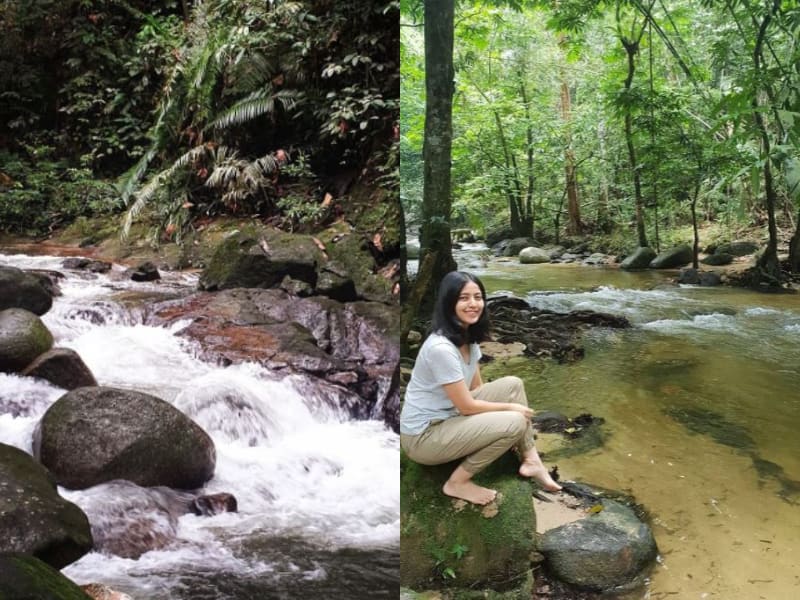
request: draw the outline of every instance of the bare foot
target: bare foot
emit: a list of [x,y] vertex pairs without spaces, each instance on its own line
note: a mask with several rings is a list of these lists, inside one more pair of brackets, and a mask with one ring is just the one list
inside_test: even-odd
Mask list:
[[554,492],[560,491],[563,488],[555,482],[549,474],[545,466],[541,463],[530,462],[526,460],[521,465],[519,469],[519,474],[524,477],[532,478],[539,482],[545,491]]
[[443,492],[447,495],[452,497],[459,498],[478,505],[485,505],[491,502],[496,498],[497,491],[479,486],[471,481],[459,482],[454,482],[447,480],[443,487]]

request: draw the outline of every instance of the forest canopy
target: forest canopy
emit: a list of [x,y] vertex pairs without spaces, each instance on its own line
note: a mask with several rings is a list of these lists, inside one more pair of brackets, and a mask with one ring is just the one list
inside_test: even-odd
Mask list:
[[[471,228],[482,235],[504,229],[506,237],[529,236],[548,241],[587,234],[604,237],[609,251],[628,252],[637,246],[661,246],[667,241],[685,242],[694,210],[698,221],[715,224],[731,236],[741,227],[761,227],[767,245],[761,265],[767,276],[778,277],[777,247],[795,233],[800,197],[798,150],[800,95],[799,9],[795,2],[648,0],[564,0],[557,2],[464,2],[456,4],[455,25],[452,166],[453,196],[450,226]],[[421,226],[425,94],[424,25],[419,4],[404,4],[401,19],[401,194],[411,227]],[[792,241],[794,271],[800,257]]]

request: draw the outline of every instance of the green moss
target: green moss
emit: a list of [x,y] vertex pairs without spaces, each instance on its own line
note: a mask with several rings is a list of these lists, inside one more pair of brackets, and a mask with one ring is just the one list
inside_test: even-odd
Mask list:
[[392,248],[399,248],[400,238],[401,209],[399,200],[386,190],[361,184],[354,186],[346,202],[342,202],[347,220],[352,223],[357,232],[371,236],[377,233],[381,232],[383,247]]
[[[516,461],[509,453],[476,477],[476,482],[497,489],[502,496],[496,516],[486,516],[480,507],[468,505],[456,510],[453,500],[441,492],[441,486],[455,467],[456,463],[431,467],[419,465],[402,456],[401,461],[401,584],[416,589],[440,588],[514,590],[525,582],[529,570],[535,524],[530,484],[516,476]],[[459,560],[450,551],[456,544],[469,549]],[[443,570],[451,568],[456,578],[443,577]]]
[[22,598],[27,598],[39,600],[86,600],[90,598],[74,583],[45,563],[33,557],[17,554],[0,556],[0,600],[18,600]]

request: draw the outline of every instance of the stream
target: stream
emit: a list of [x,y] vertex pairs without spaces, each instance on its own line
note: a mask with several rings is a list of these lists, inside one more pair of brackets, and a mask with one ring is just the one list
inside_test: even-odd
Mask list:
[[[0,254],[0,264],[26,269],[59,270],[66,275],[51,310],[41,318],[55,336],[55,346],[75,349],[101,385],[142,391],[165,399],[193,419],[213,437],[217,452],[216,474],[199,493],[229,492],[237,498],[239,511],[206,517],[184,514],[173,528],[154,508],[165,490],[142,488],[127,482],[114,482],[79,491],[59,489],[59,493],[86,511],[94,532],[110,532],[132,520],[151,522],[156,530],[175,537],[165,548],[148,551],[136,560],[92,551],[62,571],[79,584],[101,582],[138,600],[224,600],[304,598],[397,598],[399,574],[399,438],[380,421],[352,420],[346,411],[324,401],[306,377],[278,375],[253,362],[223,367],[198,360],[199,348],[177,334],[188,322],[167,328],[147,326],[148,303],[183,297],[196,290],[196,275],[164,272],[159,283],[136,283],[118,276],[124,267],[116,266],[108,276],[64,271],[59,257]],[[0,441],[30,453],[34,428],[46,409],[65,392],[40,380],[0,373],[0,398],[25,398],[21,414],[0,414]]]
[[586,358],[567,366],[518,356],[489,372],[522,376],[535,410],[551,409],[572,416],[587,412],[605,419],[601,447],[576,455],[572,444],[555,435],[540,435],[539,446],[549,467],[557,463],[561,477],[630,492],[648,509],[660,556],[645,588],[622,597],[628,599],[651,598],[746,600],[758,599],[779,600],[800,597],[800,334],[800,295],[766,295],[739,289],[669,285],[676,272],[624,272],[615,268],[557,264],[527,265],[485,258],[485,246],[466,244],[456,257],[461,268],[479,275],[490,293],[509,290],[536,307],[561,311],[587,309],[627,316],[634,326],[627,330],[593,330],[584,339]]

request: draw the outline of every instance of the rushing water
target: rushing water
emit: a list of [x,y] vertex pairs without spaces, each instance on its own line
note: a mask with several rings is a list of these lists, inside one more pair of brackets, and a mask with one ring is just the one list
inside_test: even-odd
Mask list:
[[513,291],[537,307],[557,310],[588,309],[626,315],[635,326],[629,330],[593,331],[585,337],[586,358],[569,366],[518,357],[490,367],[493,372],[523,376],[534,408],[556,410],[571,416],[586,412],[604,418],[602,446],[577,456],[559,436],[541,435],[539,444],[548,464],[557,463],[562,477],[631,492],[648,509],[661,555],[646,588],[625,598],[653,598],[747,600],[755,599],[784,600],[800,597],[800,306],[799,295],[764,295],[738,289],[682,287],[667,285],[674,273],[627,273],[611,268],[564,265],[528,265],[479,259],[476,245],[463,252],[460,265],[480,275],[490,292]]
[[[88,276],[68,272],[60,284],[63,293],[43,319],[54,335],[57,346],[76,349],[101,385],[139,390],[167,400],[199,423],[213,438],[217,451],[216,473],[201,493],[231,492],[237,499],[239,511],[210,517],[184,515],[172,523],[158,507],[167,490],[141,488],[127,482],[115,482],[80,491],[58,490],[86,512],[95,532],[110,533],[134,520],[151,523],[152,529],[174,540],[162,549],[150,551],[135,560],[97,552],[90,553],[63,571],[78,583],[101,582],[141,600],[179,599],[394,598],[398,592],[399,499],[398,438],[379,421],[351,421],[345,411],[331,405],[300,377],[279,378],[256,363],[222,367],[199,360],[197,349],[176,334],[189,323],[164,328],[145,325],[146,301],[185,296],[197,285],[192,275],[167,274],[161,283],[136,283],[111,275]],[[65,392],[39,380],[0,373],[0,400],[19,406],[16,416],[0,413],[0,441],[30,452],[34,427],[45,410]],[[61,270],[61,258],[0,254],[0,264],[28,268]]]

